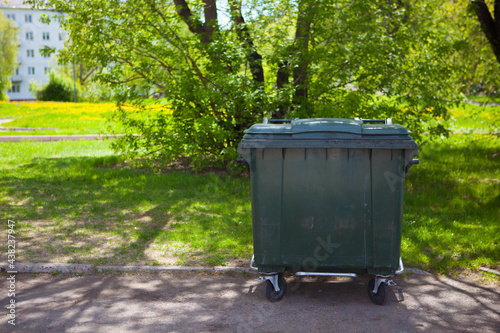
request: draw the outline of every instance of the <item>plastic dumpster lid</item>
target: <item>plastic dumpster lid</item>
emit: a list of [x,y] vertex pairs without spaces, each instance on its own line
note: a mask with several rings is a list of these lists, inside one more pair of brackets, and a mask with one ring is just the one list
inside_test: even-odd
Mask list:
[[417,149],[417,145],[410,136],[410,132],[400,125],[394,124],[368,124],[360,120],[333,118],[291,119],[280,123],[272,123],[256,124],[246,130],[239,148],[259,148],[270,147],[280,148],[318,147],[387,148]]
[[296,134],[309,133],[339,133],[362,134],[363,131],[362,126],[363,125],[362,121],[356,120],[346,119],[324,118],[313,118],[311,119],[299,119],[291,121],[292,127],[292,132],[295,136]]
[[410,132],[400,125],[394,124],[364,124],[362,120],[358,120],[334,118],[312,118],[308,119],[295,119],[283,124],[268,123],[262,124],[255,124],[244,132],[250,136],[258,135],[292,135],[293,137],[302,136],[313,136],[318,138],[326,136],[331,138],[332,136],[341,137],[335,133],[352,134],[356,136],[362,136],[373,135],[377,136],[382,135],[400,136],[407,139]]

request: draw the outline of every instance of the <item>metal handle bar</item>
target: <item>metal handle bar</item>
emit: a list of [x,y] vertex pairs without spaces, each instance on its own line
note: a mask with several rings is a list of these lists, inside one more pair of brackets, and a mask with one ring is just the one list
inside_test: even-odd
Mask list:
[[389,124],[393,124],[392,122],[392,118],[380,119],[366,119],[356,118],[354,119],[359,120],[363,122],[364,123],[380,123]]

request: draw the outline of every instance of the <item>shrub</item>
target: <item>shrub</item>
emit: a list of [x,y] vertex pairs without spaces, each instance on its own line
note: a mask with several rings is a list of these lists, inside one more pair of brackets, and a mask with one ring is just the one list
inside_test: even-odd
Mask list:
[[[73,81],[69,78],[55,71],[51,71],[49,74],[49,82],[36,92],[37,100],[44,101],[51,101],[70,102],[74,100],[74,86]],[[76,94],[79,95],[78,89]]]

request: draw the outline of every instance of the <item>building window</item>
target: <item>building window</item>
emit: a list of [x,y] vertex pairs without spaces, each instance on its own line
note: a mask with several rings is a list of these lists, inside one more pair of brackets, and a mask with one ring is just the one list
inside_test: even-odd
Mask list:
[[63,33],[61,32],[59,32],[59,39],[60,41],[63,40]]
[[50,40],[50,37],[49,32],[44,32],[43,35],[43,40]]
[[34,50],[27,50],[27,57],[32,57],[33,59],[34,55]]
[[33,32],[26,32],[26,39],[29,40],[33,40]]
[[13,83],[11,87],[8,92],[9,93],[20,93],[20,83]]
[[44,49],[40,49],[40,53],[42,56],[42,57],[46,58],[50,58],[50,54],[46,52],[45,53],[41,51]]
[[27,22],[31,23],[32,21],[32,15],[25,15],[25,22]]
[[46,75],[49,74],[50,70],[49,67],[44,67],[44,72]]
[[33,67],[28,67],[28,75],[35,75],[35,68]]
[[15,75],[19,75],[19,67],[17,67],[15,71]]
[[14,20],[15,22],[15,14],[7,14],[7,18],[10,19]]

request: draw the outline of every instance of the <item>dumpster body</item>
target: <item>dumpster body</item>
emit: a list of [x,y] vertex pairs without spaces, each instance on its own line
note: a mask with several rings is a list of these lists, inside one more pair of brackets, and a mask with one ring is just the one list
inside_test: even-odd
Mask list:
[[388,124],[371,124],[361,120],[337,119],[300,119],[279,123],[256,124],[247,130],[237,150],[249,165],[251,177],[254,254],[253,264],[263,276],[270,276],[271,288],[277,293],[280,288],[276,275],[288,271],[297,275],[341,275],[354,276],[361,273],[367,273],[381,277],[375,283],[377,289],[381,283],[386,283],[383,277],[393,275],[401,268],[400,253],[404,179],[408,167],[415,163],[413,157],[417,155],[417,146],[403,126]]

